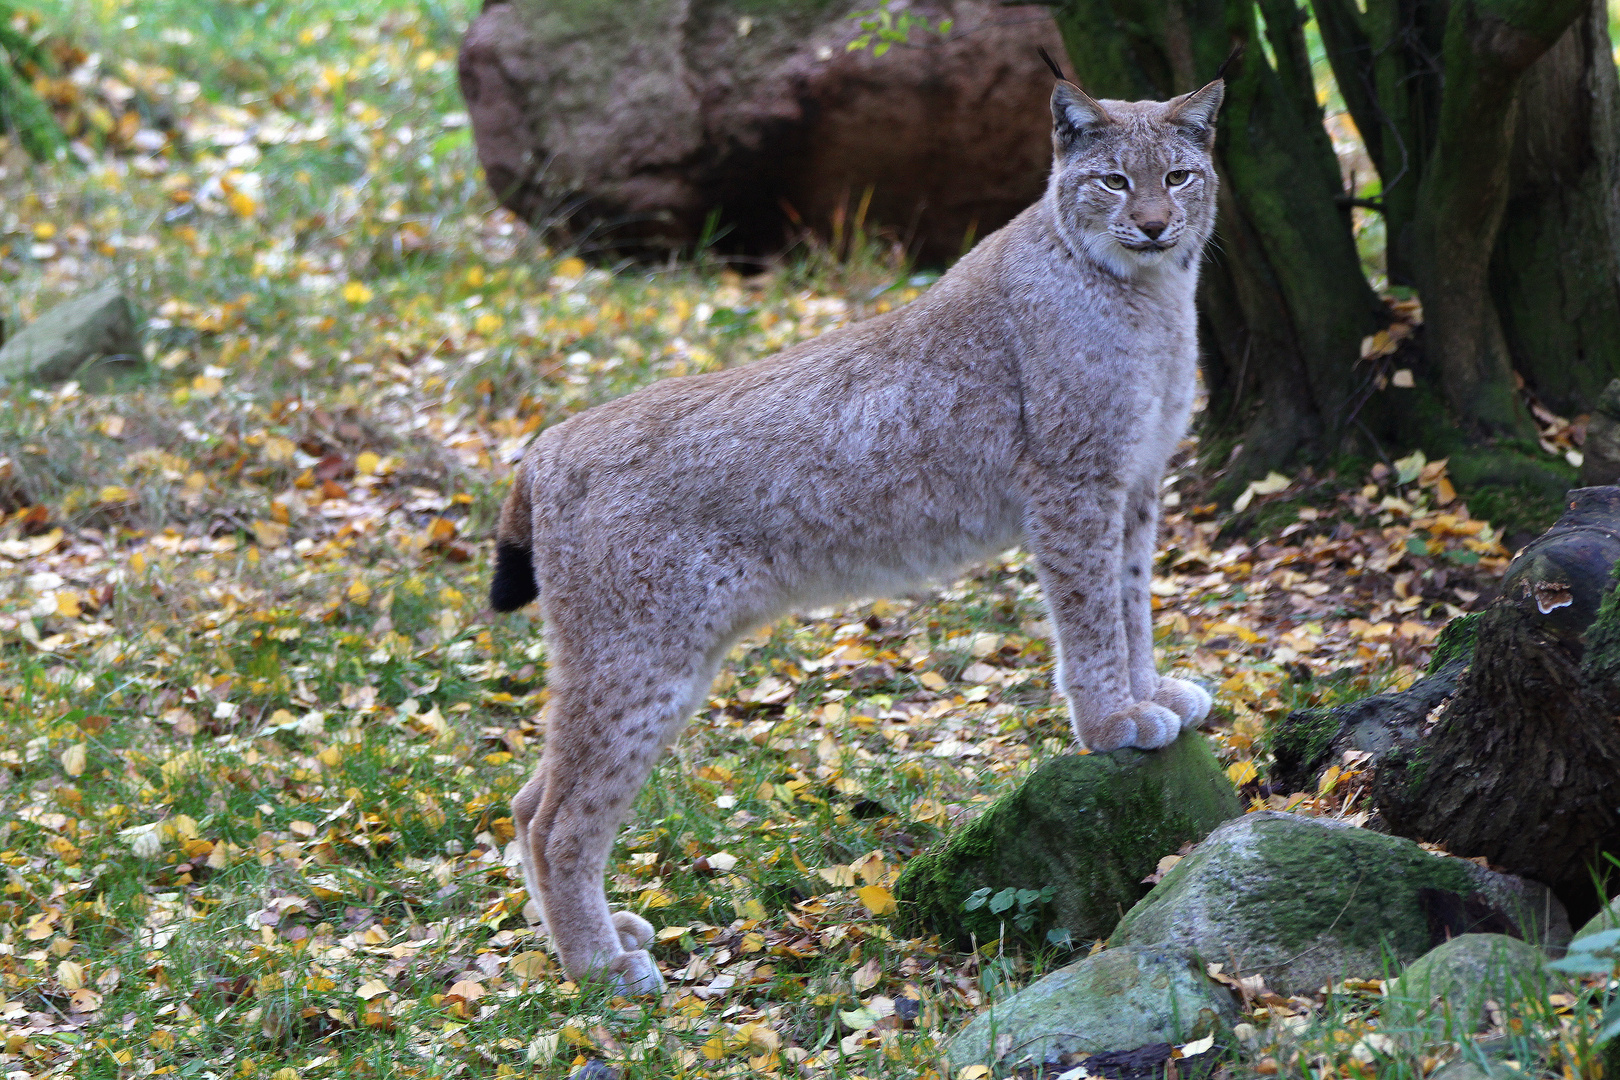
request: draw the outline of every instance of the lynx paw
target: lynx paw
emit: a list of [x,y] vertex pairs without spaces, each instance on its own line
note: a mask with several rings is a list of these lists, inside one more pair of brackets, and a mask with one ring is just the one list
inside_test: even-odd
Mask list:
[[663,978],[650,954],[644,950],[633,950],[622,953],[608,964],[607,972],[619,992],[626,995],[653,994],[660,992],[664,986]]
[[653,941],[655,935],[654,928],[644,919],[632,912],[621,910],[612,914],[612,922],[618,934],[621,945],[627,953],[643,949]]
[[1180,716],[1181,727],[1196,727],[1208,716],[1212,703],[1212,698],[1208,691],[1196,683],[1164,675],[1153,697],[1153,703],[1168,709]]
[[1152,749],[1167,745],[1178,737],[1182,724],[1181,717],[1162,705],[1151,702],[1139,702],[1097,721],[1081,734],[1086,747],[1094,752],[1106,752],[1124,747]]

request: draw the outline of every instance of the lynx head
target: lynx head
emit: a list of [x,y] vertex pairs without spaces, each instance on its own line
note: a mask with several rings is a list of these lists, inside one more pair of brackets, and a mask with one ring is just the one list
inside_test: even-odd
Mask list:
[[1197,91],[1165,102],[1096,101],[1071,82],[1060,81],[1050,98],[1054,121],[1054,167],[1047,194],[1059,229],[1074,250],[1085,252],[1119,277],[1131,277],[1172,268],[1195,269],[1215,218],[1217,179],[1212,159],[1215,117],[1224,96],[1224,82],[1218,79]]

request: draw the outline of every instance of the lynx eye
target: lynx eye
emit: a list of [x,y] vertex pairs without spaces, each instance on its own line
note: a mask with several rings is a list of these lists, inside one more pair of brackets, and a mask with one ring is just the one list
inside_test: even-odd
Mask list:
[[1166,174],[1165,179],[1167,186],[1174,187],[1179,186],[1187,181],[1190,175],[1188,170],[1180,169],[1170,171]]
[[1102,179],[1103,184],[1111,190],[1120,191],[1126,190],[1129,185],[1128,178],[1122,174],[1115,173],[1106,175]]

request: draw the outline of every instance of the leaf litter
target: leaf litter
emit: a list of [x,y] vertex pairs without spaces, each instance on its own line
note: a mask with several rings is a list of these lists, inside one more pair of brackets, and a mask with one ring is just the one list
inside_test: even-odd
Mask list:
[[[116,3],[71,28],[56,7],[18,18],[50,42],[60,72],[38,77],[72,141],[72,161],[34,167],[9,143],[0,153],[0,263],[9,327],[106,278],[124,279],[149,316],[148,372],[103,393],[73,383],[17,394],[0,417],[0,856],[0,1048],[10,1075],[477,1076],[942,1076],[942,1038],[979,1008],[1080,953],[1021,954],[994,941],[967,955],[897,933],[892,887],[902,864],[1070,743],[1032,564],[1016,550],[932,594],[809,613],[762,629],[736,650],[706,704],[643,793],[608,868],[611,902],[649,915],[669,990],[657,1001],[619,999],[567,982],[526,910],[508,806],[543,744],[544,655],[531,614],[495,620],[484,606],[491,528],[513,461],[541,427],[654,379],[739,363],[912,298],[928,283],[882,252],[797,261],[748,278],[714,264],[609,272],[548,248],[490,201],[478,176],[453,81],[455,34],[424,7],[355,14],[336,2],[289,5],[270,26],[194,29],[175,6]],[[1363,820],[1360,762],[1341,762],[1312,793],[1264,789],[1263,725],[1290,709],[1410,684],[1445,620],[1488,601],[1508,560],[1498,532],[1463,505],[1440,462],[1415,454],[1355,477],[1274,474],[1249,486],[1237,508],[1269,523],[1236,537],[1213,505],[1199,505],[1191,438],[1165,489],[1165,531],[1152,595],[1162,664],[1214,686],[1219,710],[1207,733],[1252,804]],[[1277,1000],[1245,973],[1238,1052],[1260,1073],[1309,1064],[1349,1077],[1379,1058],[1372,983],[1346,984],[1335,999],[1359,1003],[1312,1058],[1294,1037],[1330,998]],[[223,62],[234,46],[276,33],[290,45],[252,71]],[[1550,418],[1543,441],[1566,453],[1580,428]],[[1586,1014],[1566,1009],[1551,1030],[1573,1048]]]

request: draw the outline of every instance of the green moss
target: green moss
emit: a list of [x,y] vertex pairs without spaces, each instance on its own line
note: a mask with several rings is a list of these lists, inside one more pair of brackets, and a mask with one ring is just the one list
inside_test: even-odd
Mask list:
[[1615,589],[1615,583],[1620,581],[1620,564],[1611,573],[1611,585],[1601,601],[1598,612],[1585,635],[1585,650],[1582,663],[1582,674],[1590,685],[1613,687],[1620,686],[1620,589]]
[[1263,736],[1263,746],[1275,759],[1274,776],[1279,779],[1287,778],[1301,783],[1315,770],[1341,728],[1340,720],[1332,709],[1326,708],[1296,709],[1268,724]]
[[1075,942],[1107,936],[1121,915],[1146,891],[1140,880],[1152,872],[1160,858],[1242,812],[1237,797],[1203,737],[1192,731],[1164,750],[1059,757],[1042,765],[1019,788],[998,800],[939,848],[911,859],[895,887],[905,926],[916,934],[930,929],[964,945],[1020,934],[1008,920],[1013,912],[964,911],[967,897],[980,888],[1053,889],[1053,898],[1024,937],[1039,944],[1051,928],[1067,929]]
[[1222,843],[1210,842],[1176,865],[1154,891],[1129,912],[1116,930],[1110,944],[1170,944],[1184,937],[1190,925],[1199,934],[1254,934],[1272,952],[1291,956],[1329,937],[1352,949],[1373,953],[1387,946],[1401,956],[1414,957],[1427,950],[1430,936],[1419,891],[1432,888],[1467,896],[1476,889],[1462,861],[1435,859],[1413,842],[1360,829],[1334,828],[1277,815],[1250,823],[1249,834]]
[[1447,623],[1437,641],[1425,674],[1433,675],[1455,661],[1471,659],[1476,643],[1480,613],[1463,614]]

